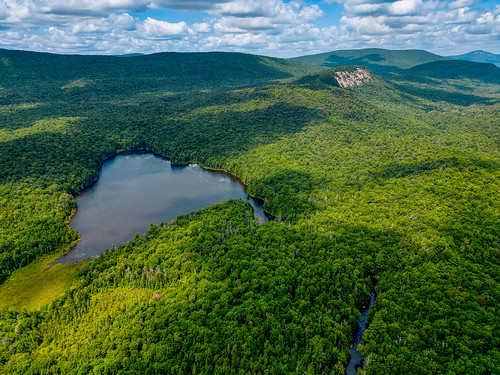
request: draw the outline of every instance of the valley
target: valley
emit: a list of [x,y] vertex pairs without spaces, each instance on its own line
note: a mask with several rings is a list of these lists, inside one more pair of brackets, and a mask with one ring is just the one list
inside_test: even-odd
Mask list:
[[[454,60],[421,51],[356,51],[286,60],[234,53],[184,54],[158,54],[126,57],[69,56],[0,50],[0,143],[0,373],[56,373],[283,374],[345,374],[358,320],[375,281],[377,297],[368,313],[368,327],[359,348],[366,365],[358,374],[489,374],[500,367],[499,339],[500,149],[500,69],[493,65]],[[196,163],[236,175],[247,185],[247,193],[264,201],[264,209],[277,220],[259,225],[249,204],[240,200],[225,201],[149,227],[146,232],[92,260],[54,270],[59,288],[44,302],[23,307],[5,300],[25,292],[29,271],[43,280],[47,258],[68,251],[79,237],[68,223],[76,208],[75,195],[95,180],[104,161],[118,154],[146,149],[171,160],[173,165]],[[332,55],[339,56],[350,63],[334,68]]]

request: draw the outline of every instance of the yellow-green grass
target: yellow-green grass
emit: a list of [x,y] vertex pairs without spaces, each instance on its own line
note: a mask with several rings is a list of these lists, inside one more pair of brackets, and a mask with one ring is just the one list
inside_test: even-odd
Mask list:
[[23,268],[16,270],[4,284],[0,285],[0,312],[11,308],[18,310],[25,308],[32,311],[38,309],[51,301],[63,293],[66,289],[70,287],[74,278],[78,265],[73,263],[65,264],[57,264],[51,267],[51,264],[62,254],[54,254],[45,257]]

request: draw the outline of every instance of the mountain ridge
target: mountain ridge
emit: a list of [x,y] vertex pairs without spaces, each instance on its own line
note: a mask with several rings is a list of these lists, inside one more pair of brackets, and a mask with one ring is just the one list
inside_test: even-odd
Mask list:
[[418,50],[414,49],[406,50],[390,50],[378,48],[366,48],[368,49],[344,50],[340,50],[318,54],[302,56],[293,58],[292,60],[328,67],[337,67],[347,65],[361,65],[367,67],[376,73],[405,69],[428,62],[440,60],[449,60],[449,58],[437,55],[424,50]]
[[0,49],[0,80],[9,80],[10,84],[25,79],[31,79],[39,83],[40,79],[46,78],[55,84],[64,85],[76,80],[120,80],[125,87],[138,79],[147,79],[152,88],[169,86],[173,91],[222,90],[240,88],[315,72],[323,68],[284,59],[233,52],[164,52],[152,54],[126,57],[95,55],[64,55],[41,52],[19,51]]
[[410,72],[424,74],[429,77],[444,79],[456,79],[460,78],[477,79],[487,82],[500,84],[500,68],[494,64],[490,63],[459,60],[452,60],[450,61],[436,61],[419,65],[409,69]]
[[448,57],[460,60],[479,62],[492,63],[499,67],[500,67],[500,54],[495,54],[487,51],[481,50],[476,50],[463,54],[459,55],[449,56]]
[[[123,374],[151,373],[186,374],[345,374],[360,312],[375,285],[377,297],[371,308],[361,350],[367,374],[493,374],[500,366],[499,284],[500,172],[499,87],[464,77],[445,79],[450,63],[430,70],[443,78],[428,77],[425,64],[380,75],[358,66],[332,68],[298,65],[259,56],[224,55],[181,55],[164,55],[123,59],[40,56],[15,59],[0,55],[0,293],[0,339],[0,373]],[[197,163],[237,175],[246,184],[248,193],[263,200],[265,209],[277,219],[258,226],[248,202],[226,201],[149,228],[145,234],[73,268],[59,278],[60,291],[47,296],[36,289],[36,278],[47,280],[45,255],[68,250],[79,236],[67,223],[77,208],[74,195],[98,177],[101,164],[115,154],[147,149],[170,159],[173,164]],[[11,295],[27,297],[28,292],[46,299],[39,310],[9,307]],[[56,274],[67,267],[59,264],[50,270]],[[363,84],[340,88],[342,81]],[[457,61],[460,66],[483,66]],[[23,287],[26,278],[34,288]]]

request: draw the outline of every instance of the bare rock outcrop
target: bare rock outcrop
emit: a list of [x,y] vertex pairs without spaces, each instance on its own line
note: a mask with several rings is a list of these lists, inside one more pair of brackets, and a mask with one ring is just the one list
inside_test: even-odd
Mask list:
[[353,86],[357,86],[373,80],[372,74],[367,68],[358,67],[353,70],[335,71],[335,77],[340,87],[344,88],[348,88]]

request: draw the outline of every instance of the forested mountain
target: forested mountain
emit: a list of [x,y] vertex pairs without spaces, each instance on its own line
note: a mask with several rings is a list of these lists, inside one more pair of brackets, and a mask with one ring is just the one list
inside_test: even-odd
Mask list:
[[448,56],[451,58],[462,60],[478,62],[491,63],[496,65],[500,68],[500,55],[481,50],[477,50],[465,54],[453,56]]
[[167,90],[174,92],[190,92],[204,90],[215,91],[219,90],[252,86],[261,83],[314,72],[321,68],[288,60],[237,53],[162,53],[126,57],[61,55],[33,52],[4,50],[0,48],[0,81],[8,83],[9,90],[19,89],[18,95],[27,100],[37,96],[52,96],[78,88],[82,95],[97,95],[104,91],[111,91],[113,95],[117,92]]
[[415,76],[422,76],[440,79],[474,79],[483,81],[489,83],[500,84],[500,68],[490,63],[481,63],[466,61],[453,60],[451,61],[438,61],[419,65],[412,68],[408,69],[409,73]]
[[[361,349],[366,364],[359,374],[493,374],[500,366],[500,289],[499,278],[500,214],[500,85],[468,78],[427,77],[421,67],[412,71],[412,79],[394,73],[380,77],[360,66],[322,70],[262,57],[229,54],[181,55],[194,59],[183,64],[186,76],[154,79],[154,72],[127,78],[119,75],[148,70],[149,63],[140,70],[140,60],[149,56],[109,58],[119,64],[122,73],[92,66],[108,58],[42,55],[46,61],[71,60],[58,65],[40,63],[30,53],[5,51],[0,77],[0,272],[0,371],[7,374],[50,373],[291,374],[344,374],[360,310],[375,284],[377,293]],[[94,180],[103,161],[119,152],[148,149],[179,163],[197,162],[238,175],[247,184],[249,193],[264,200],[264,207],[277,220],[258,226],[248,204],[238,201],[224,202],[153,227],[132,241],[82,265],[47,269],[47,262],[78,239],[67,223],[76,206],[73,195]],[[65,287],[40,308],[22,309],[9,302],[13,294],[22,294],[22,279],[36,280],[49,272],[64,274]],[[210,76],[195,59],[224,59],[211,65],[222,69]],[[224,61],[243,57],[238,69]],[[148,58],[168,60],[168,54]]]
[[438,61],[419,65],[412,68],[384,74],[384,78],[392,83],[399,89],[417,96],[424,98],[449,102],[461,105],[468,105],[481,103],[497,103],[498,97],[498,86],[500,82],[500,68],[490,63],[482,63],[454,60]]
[[367,48],[369,49],[347,50],[342,50],[312,55],[297,57],[292,60],[327,67],[337,67],[351,65],[358,65],[365,66],[377,73],[379,72],[394,71],[401,69],[407,69],[425,63],[442,60],[448,60],[449,58],[433,54],[423,50],[389,50],[377,48]]

